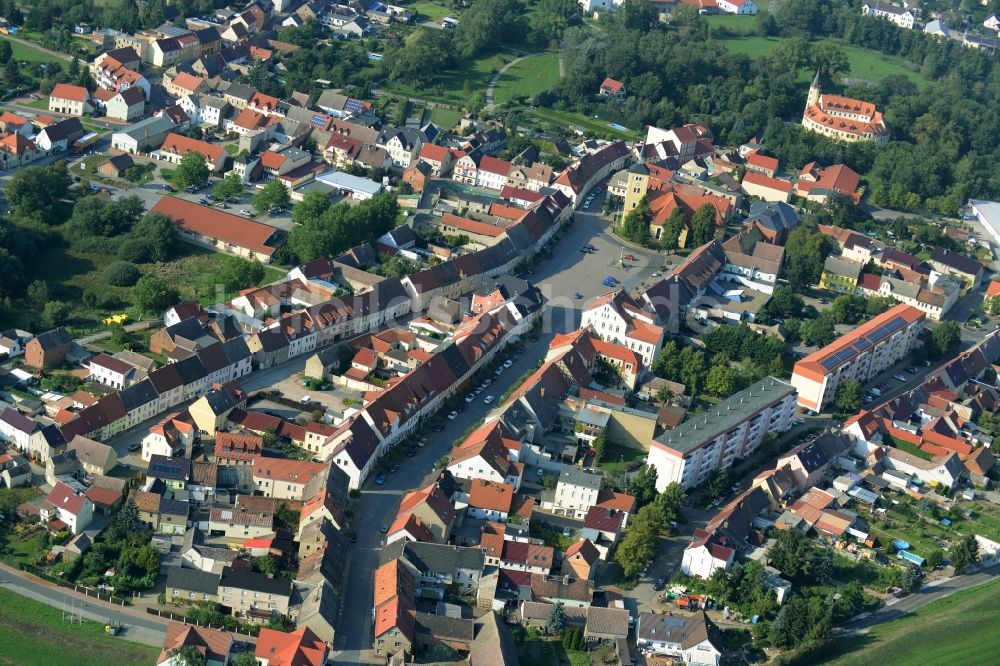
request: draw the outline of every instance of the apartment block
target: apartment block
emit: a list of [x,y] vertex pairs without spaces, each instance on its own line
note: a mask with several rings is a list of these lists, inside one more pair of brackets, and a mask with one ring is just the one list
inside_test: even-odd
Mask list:
[[657,490],[662,492],[670,482],[678,482],[685,488],[692,488],[704,482],[713,470],[729,468],[735,461],[751,454],[757,450],[766,433],[782,433],[790,427],[796,404],[796,389],[792,384],[772,377],[767,377],[744,390],[733,395],[713,408],[683,423],[675,429],[663,433],[652,441],[649,456],[649,464],[657,469]]
[[798,406],[817,412],[834,400],[838,388],[845,381],[854,380],[864,382],[889,368],[910,353],[920,342],[919,337],[926,314],[917,308],[904,304],[899,304],[796,363],[792,374],[791,383],[798,392]]

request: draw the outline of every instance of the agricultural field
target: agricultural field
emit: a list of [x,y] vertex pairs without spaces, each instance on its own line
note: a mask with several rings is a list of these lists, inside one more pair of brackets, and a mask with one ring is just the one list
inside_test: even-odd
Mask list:
[[516,97],[532,98],[539,93],[556,87],[559,82],[559,56],[555,54],[543,54],[538,56],[530,57],[515,64],[500,77],[494,91],[494,100],[496,104],[502,104]]
[[437,23],[442,17],[449,16],[455,18],[459,18],[462,9],[450,9],[443,3],[432,0],[417,0],[413,2],[401,3],[399,4],[414,13],[418,13],[422,20],[429,20]]
[[[871,532],[886,548],[896,539],[901,539],[911,544],[911,551],[926,558],[927,552],[938,547],[944,549],[946,545],[957,541],[963,536],[977,533],[994,540],[1000,540],[1000,508],[988,502],[958,502],[958,511],[945,512],[901,498],[901,504],[890,507],[882,521],[871,523]],[[942,520],[952,521],[948,526]],[[963,514],[968,511],[968,518]]]
[[109,663],[142,665],[153,663],[161,649],[105,635],[102,624],[86,620],[81,624],[65,622],[62,618],[61,611],[4,589],[0,589],[0,642],[3,646],[0,663],[24,666],[46,666],[67,661],[67,655],[72,655],[71,663],[81,666],[102,666]]
[[1000,607],[994,602],[1000,590],[1000,580],[962,592],[934,602],[907,616],[872,628],[867,634],[839,639],[833,655],[821,662],[830,666],[862,666],[870,664],[881,666],[907,666],[913,664],[944,664],[985,663],[983,655],[996,654],[1000,648],[1000,635],[994,628],[1000,620]]

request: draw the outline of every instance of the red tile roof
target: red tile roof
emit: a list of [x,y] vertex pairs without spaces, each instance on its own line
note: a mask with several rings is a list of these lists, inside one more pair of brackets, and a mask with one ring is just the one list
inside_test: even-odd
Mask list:
[[775,172],[779,169],[779,161],[775,158],[762,155],[759,151],[755,150],[749,153],[746,158],[747,164]]
[[199,205],[179,198],[165,196],[149,211],[163,213],[184,231],[219,240],[269,257],[275,249],[267,244],[274,236],[276,232],[275,228],[211,208]]
[[607,78],[601,83],[600,88],[602,90],[606,90],[613,94],[618,94],[622,89],[624,84],[622,82],[609,78]]
[[513,499],[513,487],[503,484],[480,479],[474,479],[471,484],[469,495],[469,506],[475,508],[506,513],[510,512]]
[[327,645],[309,627],[302,627],[293,632],[283,632],[264,627],[260,630],[255,651],[255,655],[262,660],[266,660],[267,666],[322,666],[326,663],[329,649]]
[[791,182],[783,179],[770,178],[762,174],[751,171],[747,171],[744,176],[743,183],[748,183],[754,185],[771,189],[787,194],[791,193],[793,187]]
[[225,153],[223,146],[210,143],[174,133],[169,133],[161,146],[160,150],[182,156],[189,152],[195,152],[204,156],[210,164],[218,161]]
[[450,155],[450,150],[446,147],[428,143],[422,145],[419,155],[420,158],[422,158],[433,161],[442,162]]
[[71,514],[78,515],[82,509],[86,498],[84,494],[77,494],[68,484],[59,481],[53,488],[46,499],[52,505],[66,511]]
[[196,91],[201,85],[205,83],[205,79],[200,77],[195,76],[186,72],[179,72],[171,81],[172,86],[186,91],[190,93]]
[[86,88],[78,86],[61,83],[57,83],[53,88],[50,94],[50,98],[65,99],[78,102],[82,102],[86,101],[88,94]]

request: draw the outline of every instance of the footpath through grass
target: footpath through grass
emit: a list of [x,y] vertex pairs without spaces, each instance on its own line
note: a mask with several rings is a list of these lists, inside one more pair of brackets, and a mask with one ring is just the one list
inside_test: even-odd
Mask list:
[[505,103],[518,96],[531,98],[539,93],[556,87],[559,82],[559,56],[555,54],[541,54],[543,55],[529,57],[515,64],[502,75],[498,81],[494,93],[494,101],[498,104]]
[[1000,605],[996,602],[1000,589],[1000,580],[973,589],[956,593],[944,599],[936,601],[907,616],[875,627],[866,635],[843,638],[838,641],[835,653],[820,663],[835,666],[855,666],[871,664],[881,666],[908,666],[916,664],[982,664],[991,662],[990,654],[996,655],[1000,650],[1000,632],[995,631],[1000,618]]
[[41,50],[3,37],[4,40],[9,42],[12,48],[13,55],[16,60],[30,62],[58,62],[65,64],[66,62],[46,53]]
[[63,621],[61,611],[0,587],[0,664],[15,664],[19,666],[46,666],[71,663],[75,666],[104,666],[108,664],[125,665],[145,665],[153,663],[160,652],[159,648],[141,645],[124,639],[105,635],[103,624],[85,620],[82,624]]

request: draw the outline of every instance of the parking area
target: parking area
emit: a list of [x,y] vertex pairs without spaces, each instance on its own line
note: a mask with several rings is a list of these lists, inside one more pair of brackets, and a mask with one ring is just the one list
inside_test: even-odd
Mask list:
[[[271,391],[279,391],[282,398],[302,404],[302,412],[308,413],[317,409],[330,410],[337,412],[342,412],[352,406],[361,404],[363,397],[362,392],[330,383],[322,385],[327,388],[315,390],[305,385],[302,373],[296,373],[272,385]],[[290,408],[275,403],[280,409],[287,410]]]

